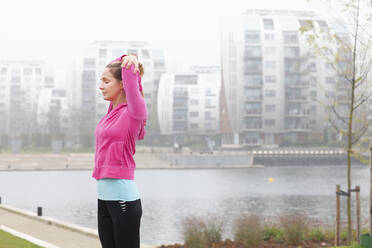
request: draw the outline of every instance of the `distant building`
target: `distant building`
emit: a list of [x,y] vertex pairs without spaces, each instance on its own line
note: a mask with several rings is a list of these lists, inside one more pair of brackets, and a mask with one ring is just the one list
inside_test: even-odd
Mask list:
[[233,144],[243,147],[247,147],[267,145],[302,144],[318,142],[322,142],[324,129],[328,127],[325,117],[325,109],[322,105],[327,91],[336,94],[336,89],[332,85],[335,75],[330,72],[329,65],[323,60],[316,56],[314,51],[309,46],[304,36],[300,36],[299,29],[305,22],[309,22],[317,28],[325,28],[330,26],[338,32],[343,29],[334,21],[328,21],[311,11],[263,10],[248,10],[239,16],[223,17],[221,24],[222,34],[221,39],[222,53],[221,57],[223,98],[220,103],[224,106],[223,133],[222,144]]
[[204,136],[219,135],[219,97],[221,81],[219,70],[215,68],[211,69],[199,67],[197,71],[195,67],[193,69],[201,74],[192,73],[178,74],[163,74],[160,80],[158,99],[158,116],[160,127],[160,131],[162,135],[170,135],[180,142],[184,141],[186,136]]
[[30,134],[36,131],[36,115],[39,95],[42,89],[54,87],[54,79],[53,72],[49,70],[43,61],[33,60],[6,60],[0,62],[0,134],[8,134],[10,138],[14,138],[19,139],[22,134]]
[[46,88],[41,91],[38,101],[37,116],[37,124],[43,134],[51,134],[57,136],[66,135],[66,130],[70,128],[70,107],[65,89],[58,89]]
[[[134,53],[138,55],[140,62],[144,65],[145,73],[141,81],[143,87],[144,95],[148,110],[147,132],[157,132],[156,127],[158,126],[156,117],[158,116],[154,111],[153,106],[157,98],[158,81],[161,74],[165,72],[165,63],[163,51],[158,49],[153,49],[150,44],[146,42],[116,41],[95,41],[90,47],[86,49],[83,60],[81,88],[81,110],[82,118],[80,130],[92,139],[96,125],[101,118],[107,113],[109,102],[104,100],[99,89],[100,77],[106,65],[114,59],[124,54]],[[92,145],[93,140],[87,145]]]

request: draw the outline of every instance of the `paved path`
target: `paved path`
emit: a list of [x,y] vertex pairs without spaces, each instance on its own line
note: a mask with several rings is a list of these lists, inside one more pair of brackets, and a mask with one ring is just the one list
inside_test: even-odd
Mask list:
[[[64,169],[75,170],[92,170],[94,166],[94,153],[49,154],[9,154],[0,154],[0,171],[3,170],[55,170]],[[159,158],[161,157],[151,154],[139,153],[134,156],[136,163],[137,168],[170,168],[169,162]]]
[[[96,230],[91,229],[45,217],[39,217],[33,213],[4,205],[0,205],[0,225],[4,225],[17,231],[28,235],[62,248],[101,248],[98,236]],[[149,246],[141,245],[141,248],[152,248]]]

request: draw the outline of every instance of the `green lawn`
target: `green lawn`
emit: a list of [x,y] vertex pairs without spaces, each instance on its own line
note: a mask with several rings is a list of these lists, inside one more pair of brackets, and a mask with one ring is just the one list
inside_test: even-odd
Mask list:
[[363,247],[357,244],[353,244],[352,246],[338,246],[333,248],[363,248]]
[[1,230],[0,231],[0,248],[43,248],[39,246],[38,246],[27,241],[23,239],[19,238]]

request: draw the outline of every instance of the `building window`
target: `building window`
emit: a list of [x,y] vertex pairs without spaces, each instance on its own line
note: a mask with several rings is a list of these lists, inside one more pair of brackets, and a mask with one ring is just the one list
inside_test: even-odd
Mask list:
[[199,88],[195,87],[190,87],[190,90],[191,94],[199,94]]
[[205,95],[208,96],[213,96],[213,93],[211,88],[206,88],[205,91]]
[[263,19],[264,29],[267,30],[273,30],[274,28],[274,24],[272,19]]
[[35,68],[35,74],[37,75],[41,75],[42,73],[42,72],[41,68]]
[[275,97],[276,95],[276,91],[274,90],[265,90],[265,96],[268,97]]
[[175,84],[193,85],[196,85],[198,80],[198,76],[196,75],[175,75]]
[[299,40],[298,42],[298,34],[297,32],[293,32],[291,32],[287,31],[283,32],[283,43],[286,44],[298,44]]
[[245,36],[245,42],[248,43],[260,43],[260,32],[254,31],[246,31]]
[[150,55],[148,50],[143,49],[141,50],[142,56],[143,59],[147,59],[150,58]]
[[211,119],[211,111],[206,111],[205,114],[205,119],[207,120]]
[[198,123],[190,123],[190,127],[193,128],[197,129],[199,127]]
[[84,67],[89,68],[95,68],[95,59],[93,58],[85,58],[84,61]]
[[7,73],[7,68],[3,67],[2,69],[1,67],[1,75],[6,75]]
[[275,119],[266,119],[264,120],[265,126],[270,127],[276,126],[275,125]]
[[274,47],[265,47],[265,51],[264,49],[265,53],[265,55],[275,55],[276,53],[276,48]]
[[32,68],[24,68],[23,73],[23,75],[28,76],[32,75]]
[[245,57],[261,57],[261,47],[259,46],[246,46],[245,49]]
[[275,69],[276,63],[275,61],[265,61],[265,69]]
[[260,72],[262,69],[262,64],[261,60],[249,60],[247,61],[246,61],[244,65],[245,67],[245,74],[251,74],[253,72]]
[[199,112],[195,111],[191,112],[190,111],[190,116],[193,117],[198,117],[199,116]]
[[334,84],[335,82],[335,78],[333,77],[326,77],[326,83],[329,84]]
[[268,75],[266,76],[265,77],[265,83],[275,83],[276,81],[276,76]]
[[276,108],[276,105],[265,105],[265,112],[275,112]]
[[317,68],[316,70],[316,63],[312,62],[310,65],[310,71],[312,72],[316,72]]
[[261,103],[245,103],[245,110],[246,114],[251,115],[258,115],[262,114],[262,112]]
[[20,75],[21,73],[21,69],[19,68],[12,68],[11,70],[11,74],[14,75]]
[[129,54],[133,53],[137,55],[138,55],[138,50],[136,49],[127,49],[127,54]]
[[257,89],[245,88],[244,95],[245,95],[245,99],[248,101],[255,101],[262,100],[262,96],[261,89]]
[[310,98],[311,96],[312,101],[316,101],[317,99],[317,92],[315,91],[311,91],[310,94]]
[[300,52],[299,51],[299,47],[284,47],[284,56],[288,58],[299,57]]
[[107,49],[99,49],[99,58],[106,58],[107,56]]
[[275,35],[272,33],[266,33],[265,36],[265,40],[267,41],[271,41],[275,40]]
[[211,99],[206,99],[205,102],[205,107],[210,107],[211,105]]
[[198,105],[199,102],[198,99],[191,99],[190,101],[190,105]]

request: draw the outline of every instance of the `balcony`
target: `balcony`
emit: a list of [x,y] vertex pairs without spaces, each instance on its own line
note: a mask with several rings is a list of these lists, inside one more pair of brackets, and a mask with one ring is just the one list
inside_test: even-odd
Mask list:
[[262,101],[262,97],[263,99],[262,95],[257,96],[247,95],[245,97],[245,102],[257,102]]
[[249,110],[246,110],[245,112],[245,116],[258,116],[262,115],[262,110],[260,109],[253,109]]
[[296,102],[304,102],[305,100],[305,102],[309,99],[305,96],[297,95],[286,95],[286,99],[287,101]]
[[286,111],[285,115],[289,117],[303,117],[307,118],[308,115],[309,117],[309,111],[307,110],[293,109],[291,109]]
[[174,91],[173,94],[174,98],[181,98],[179,97],[183,98],[188,97],[188,92],[186,91]]
[[284,128],[287,129],[293,132],[309,132],[310,130],[309,126],[304,124],[302,125],[290,125]]
[[309,87],[309,81],[297,81],[295,82],[286,82],[285,86],[289,88],[305,88]]
[[254,81],[250,82],[246,82],[244,86],[246,88],[261,88],[263,84],[262,83],[262,79],[261,81],[255,82]]

